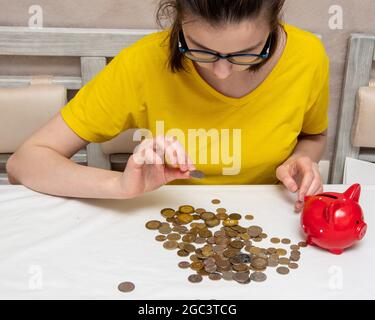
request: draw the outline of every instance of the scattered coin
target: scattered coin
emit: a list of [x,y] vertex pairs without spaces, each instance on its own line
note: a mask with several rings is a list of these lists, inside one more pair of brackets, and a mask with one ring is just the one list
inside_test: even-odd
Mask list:
[[237,213],[233,213],[229,215],[229,219],[234,220],[239,220],[243,217],[239,214]]
[[279,274],[284,275],[288,274],[289,272],[289,268],[285,267],[278,267],[276,270]]
[[175,241],[167,240],[169,241],[167,241],[163,243],[163,247],[168,250],[173,250],[177,248],[178,247],[178,243]]
[[213,204],[219,204],[222,202],[218,199],[214,199],[210,202]]
[[247,232],[251,237],[255,238],[259,236],[262,232],[263,231],[261,227],[257,226],[253,226],[249,227]]
[[164,235],[157,235],[155,238],[155,240],[161,242],[166,240],[168,238]]
[[177,215],[177,217],[178,221],[182,224],[187,224],[193,221],[193,218],[191,214],[185,213],[181,213]]
[[197,274],[193,274],[189,276],[188,279],[191,283],[198,283],[202,281],[203,279],[201,275]]
[[254,218],[254,216],[249,214],[245,216],[245,219],[248,220],[253,220]]
[[286,238],[285,238],[280,241],[284,244],[290,244],[291,242],[291,240]]
[[210,280],[216,281],[222,279],[222,275],[219,273],[217,273],[213,272],[215,273],[210,273],[208,277],[209,277]]
[[254,272],[250,275],[250,279],[253,281],[258,282],[264,282],[267,278],[266,274],[262,272]]
[[118,285],[118,290],[122,292],[127,293],[133,291],[135,289],[135,285],[131,282],[123,282]]
[[190,263],[187,261],[181,261],[180,263],[179,261],[178,267],[182,269],[188,269],[190,267]]
[[161,215],[166,218],[170,218],[174,217],[176,213],[175,210],[174,210],[170,208],[166,208],[162,210],[161,211]]
[[150,230],[155,230],[159,229],[160,225],[161,227],[161,222],[156,220],[151,220],[153,221],[148,221],[146,224],[146,228]]
[[307,247],[307,243],[303,241],[302,241],[298,243],[299,247]]
[[300,266],[296,263],[291,262],[288,266],[290,269],[296,269]]
[[180,212],[186,214],[190,214],[195,212],[195,211],[194,207],[193,207],[189,205],[182,205],[184,206],[180,206],[178,210]]

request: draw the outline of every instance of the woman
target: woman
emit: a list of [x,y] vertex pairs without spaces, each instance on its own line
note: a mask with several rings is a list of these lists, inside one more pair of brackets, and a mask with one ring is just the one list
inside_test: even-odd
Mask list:
[[[314,35],[281,22],[281,11],[285,0],[167,0],[160,3],[158,19],[172,18],[172,27],[145,37],[119,54],[51,120],[19,148],[6,164],[11,183],[21,183],[37,191],[60,196],[100,198],[132,198],[168,183],[215,184],[274,184],[282,182],[290,192],[299,192],[295,210],[301,212],[304,196],[322,191],[322,183],[317,164],[325,150],[327,125],[329,62],[322,44]],[[147,128],[153,135],[142,142],[129,160],[123,173],[77,165],[68,159],[90,142],[105,142],[130,127]],[[157,135],[156,130],[161,121],[166,130],[176,128],[187,137],[190,129],[218,130],[227,129],[229,133],[240,132],[240,137],[230,136],[224,145],[237,153],[231,158],[239,160],[239,168],[235,173],[223,174],[224,157],[197,162],[197,156],[204,151],[210,153],[218,141],[211,140],[204,145],[195,145],[186,152],[187,142],[175,137]],[[203,180],[191,179],[190,172],[197,168],[207,174]],[[166,164],[158,149],[163,148],[170,163]]]

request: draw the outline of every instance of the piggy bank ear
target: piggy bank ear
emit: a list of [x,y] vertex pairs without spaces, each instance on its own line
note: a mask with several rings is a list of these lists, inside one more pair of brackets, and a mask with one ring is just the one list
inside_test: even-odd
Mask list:
[[344,192],[345,197],[350,199],[358,203],[359,201],[360,194],[361,190],[361,188],[359,184],[354,184],[348,189]]
[[343,203],[340,201],[335,201],[333,202],[332,202],[327,206],[326,211],[325,217],[328,223],[331,224],[336,224],[336,214],[335,216],[336,211],[345,205],[345,203]]

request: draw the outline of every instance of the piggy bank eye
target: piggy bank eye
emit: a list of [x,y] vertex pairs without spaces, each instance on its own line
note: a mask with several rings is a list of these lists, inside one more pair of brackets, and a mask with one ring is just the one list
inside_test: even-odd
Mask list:
[[357,219],[356,224],[359,224],[359,220],[358,221]]

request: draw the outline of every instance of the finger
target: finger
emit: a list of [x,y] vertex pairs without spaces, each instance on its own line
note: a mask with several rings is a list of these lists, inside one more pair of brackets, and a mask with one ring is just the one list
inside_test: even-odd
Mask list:
[[300,201],[296,201],[295,206],[295,212],[297,213],[301,212],[304,206],[304,202]]
[[319,171],[314,167],[313,170],[314,175],[314,179],[306,194],[307,195],[314,195],[320,192],[319,191],[321,188],[322,190],[322,181],[321,176]]
[[298,190],[298,186],[296,182],[289,172],[288,167],[284,165],[281,165],[276,171],[276,175],[278,179],[282,182],[289,191],[294,193],[295,192]]
[[314,174],[310,164],[308,162],[302,161],[299,164],[299,169],[303,176],[298,196],[298,201],[303,201],[305,196],[311,185],[314,179]]
[[165,167],[165,178],[167,183],[177,179],[190,179],[190,175],[189,171],[183,172],[179,169],[169,167]]
[[134,150],[132,157],[133,162],[136,168],[140,168],[142,167],[152,159],[153,155],[153,143],[152,139],[145,139],[139,145],[138,144]]
[[173,141],[168,140],[168,142],[167,153],[173,157],[174,164],[176,164],[180,169],[183,172],[190,170],[195,170],[195,166],[182,145],[178,140],[174,139],[173,140]]

